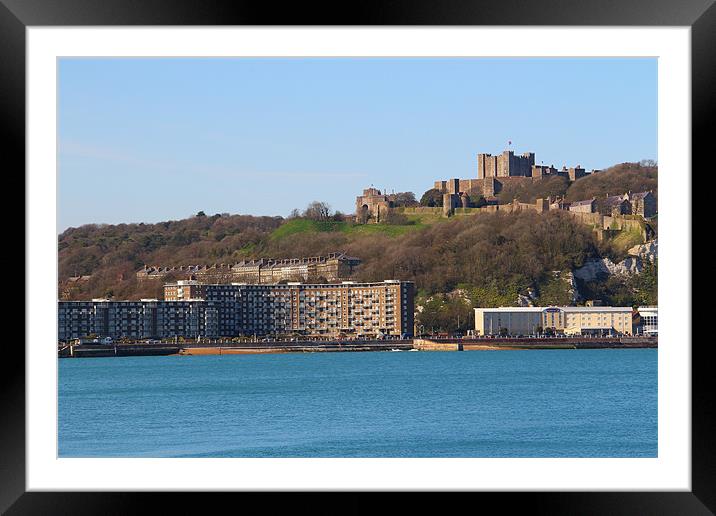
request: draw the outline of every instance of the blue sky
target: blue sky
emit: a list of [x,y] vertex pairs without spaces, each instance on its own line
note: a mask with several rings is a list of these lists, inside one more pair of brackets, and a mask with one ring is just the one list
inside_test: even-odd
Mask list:
[[381,58],[63,59],[59,63],[58,230],[89,223],[152,222],[184,218],[199,211],[284,216],[316,199],[328,202],[335,209],[352,213],[356,194],[371,184],[382,189],[414,192],[418,197],[438,179],[476,177],[477,152],[501,153],[510,139],[515,152],[535,151],[537,163],[603,168],[619,162],[657,159],[657,59]]

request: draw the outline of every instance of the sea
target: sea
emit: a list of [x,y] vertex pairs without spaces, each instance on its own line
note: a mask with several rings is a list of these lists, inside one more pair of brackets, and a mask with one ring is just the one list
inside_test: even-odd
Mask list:
[[436,352],[332,352],[198,356],[129,357],[59,359],[58,386],[58,457],[549,457],[657,457],[657,349],[606,349],[602,350],[547,350]]

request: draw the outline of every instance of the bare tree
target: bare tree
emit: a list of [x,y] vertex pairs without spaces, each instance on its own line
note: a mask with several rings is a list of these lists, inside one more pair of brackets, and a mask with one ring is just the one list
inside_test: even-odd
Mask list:
[[307,207],[303,214],[304,217],[312,220],[323,221],[329,220],[331,211],[330,206],[326,202],[312,201]]

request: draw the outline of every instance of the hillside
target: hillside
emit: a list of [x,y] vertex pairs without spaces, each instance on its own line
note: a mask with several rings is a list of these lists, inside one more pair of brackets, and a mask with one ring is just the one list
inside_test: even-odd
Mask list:
[[573,201],[587,199],[594,197],[598,198],[608,195],[618,195],[629,191],[638,192],[652,190],[658,200],[658,166],[641,163],[622,163],[576,181],[568,189],[566,195],[567,201]]
[[543,179],[536,181],[526,181],[514,184],[506,184],[497,195],[497,197],[500,203],[509,203],[516,199],[528,203],[533,203],[539,198],[565,196],[569,188],[569,180],[565,177],[558,176]]
[[[216,215],[155,224],[124,224],[113,226],[86,226],[65,231],[59,238],[60,289],[70,299],[84,299],[109,295],[121,300],[161,296],[161,281],[137,282],[135,272],[143,265],[176,265],[229,263],[248,258],[312,256],[340,250],[363,260],[354,278],[363,281],[379,281],[388,278],[414,280],[422,296],[440,295],[461,289],[467,292],[473,306],[489,306],[515,303],[518,294],[531,295],[536,301],[545,303],[570,302],[568,282],[555,280],[554,271],[568,271],[584,264],[587,259],[611,255],[610,245],[596,242],[590,228],[559,212],[544,214],[524,212],[515,214],[489,213],[437,221],[414,218],[400,225],[360,225],[348,222],[320,222],[300,218],[288,220],[266,217]],[[593,285],[590,290],[602,294],[606,301],[616,288],[622,300],[629,295],[612,284],[608,289]],[[70,276],[89,275],[86,281],[67,281]]]
[[196,216],[188,219],[150,224],[86,225],[76,228],[69,228],[58,236],[58,268],[61,291],[72,277],[91,276],[86,282],[76,282],[71,298],[82,299],[110,294],[121,299],[158,296],[157,287],[149,285],[144,288],[135,281],[135,272],[145,264],[170,266],[203,263],[229,262],[252,256],[270,232],[278,228],[284,222],[282,218],[219,214],[211,216]]

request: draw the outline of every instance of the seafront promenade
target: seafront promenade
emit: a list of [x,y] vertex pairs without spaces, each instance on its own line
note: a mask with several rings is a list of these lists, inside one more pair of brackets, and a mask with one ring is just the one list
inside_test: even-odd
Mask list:
[[276,353],[387,351],[468,351],[491,350],[538,350],[561,349],[607,349],[658,348],[658,341],[657,337],[604,337],[514,338],[424,338],[385,340],[283,341],[253,342],[238,343],[227,341],[193,343],[152,343],[92,344],[66,345],[58,347],[58,358],[171,355],[210,355]]

